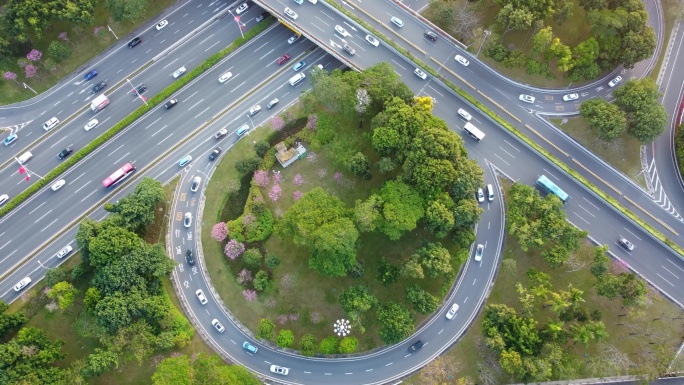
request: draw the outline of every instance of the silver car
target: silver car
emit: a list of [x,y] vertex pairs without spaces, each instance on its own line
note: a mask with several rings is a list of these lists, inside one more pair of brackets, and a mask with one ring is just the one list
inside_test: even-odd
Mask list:
[[478,244],[476,248],[475,255],[474,257],[475,261],[479,262],[482,260],[484,248],[484,245],[480,244]]

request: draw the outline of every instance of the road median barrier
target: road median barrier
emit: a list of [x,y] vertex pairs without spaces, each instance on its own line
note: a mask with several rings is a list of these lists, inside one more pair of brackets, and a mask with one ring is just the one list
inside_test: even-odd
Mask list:
[[[641,219],[633,212],[629,210],[614,198],[610,196],[596,186],[579,173],[557,158],[479,101],[414,56],[407,50],[396,45],[396,43],[334,1],[320,0],[325,4],[354,21],[367,30],[373,33],[386,44],[416,63],[474,107],[478,109],[494,123],[507,130],[522,142],[542,156],[564,173],[575,179],[589,191],[607,203],[624,217],[641,227],[654,238],[677,254],[680,258],[684,259],[684,250],[649,223]],[[648,213],[647,215],[651,218],[656,220],[660,225],[664,223]],[[666,226],[669,230],[676,234],[673,230]]]
[[232,44],[206,59],[204,62],[149,100],[147,105],[140,106],[129,115],[70,157],[58,166],[46,174],[44,178],[37,181],[11,200],[0,209],[0,218],[17,207],[42,188],[46,186],[82,159],[94,151],[100,146],[121,132],[127,127],[148,112],[163,102],[171,95],[218,63],[253,38],[265,31],[274,24],[275,18],[270,17],[244,33],[244,37],[237,38]]

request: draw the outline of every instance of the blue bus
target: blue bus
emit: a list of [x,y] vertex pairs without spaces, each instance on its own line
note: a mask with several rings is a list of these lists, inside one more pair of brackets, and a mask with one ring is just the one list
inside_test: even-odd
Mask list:
[[544,175],[543,175],[536,181],[536,185],[540,187],[544,191],[555,195],[565,204],[570,197],[570,196],[557,186],[550,180]]

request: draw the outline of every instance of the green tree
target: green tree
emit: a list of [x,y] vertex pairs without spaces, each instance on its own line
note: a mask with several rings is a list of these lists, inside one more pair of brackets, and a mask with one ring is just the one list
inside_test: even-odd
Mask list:
[[254,277],[253,282],[254,287],[257,291],[261,291],[261,292],[269,290],[272,286],[272,281],[270,280],[267,272],[263,270],[259,270]]
[[561,25],[572,18],[573,14],[574,14],[573,9],[574,3],[570,1],[566,0],[556,0],[556,7],[554,13],[554,19],[558,25]]
[[250,158],[240,160],[235,163],[235,167],[238,172],[242,175],[247,175],[252,173],[259,169],[262,165],[262,158],[258,157],[259,156],[255,156]]
[[244,263],[251,267],[257,267],[261,266],[261,263],[263,258],[261,253],[258,248],[250,248],[243,253],[242,258]]
[[304,356],[313,356],[317,343],[316,337],[313,334],[309,333],[304,335],[300,338],[300,350]]
[[56,361],[64,359],[65,355],[60,352],[64,343],[60,340],[50,341],[42,330],[31,327],[21,329],[13,339],[0,345],[0,369],[0,382],[6,384],[55,384],[62,377],[64,370],[54,365]]
[[390,173],[395,170],[397,166],[396,164],[391,158],[387,157],[382,157],[378,162],[376,165],[381,174],[386,175]]
[[117,368],[119,364],[119,357],[117,353],[110,350],[105,350],[96,348],[94,353],[89,354],[86,358],[86,365],[82,372],[85,377],[91,377],[98,376],[107,371]]
[[325,276],[342,276],[346,275],[348,270],[356,264],[356,243],[359,235],[358,231],[351,220],[347,218],[340,218],[333,222],[325,223],[312,234],[309,247],[312,253],[309,259],[309,267],[321,274]]
[[71,47],[65,42],[57,40],[53,40],[48,47],[47,54],[52,57],[58,62],[64,61],[69,58],[72,52]]
[[0,335],[5,336],[9,336],[20,327],[28,321],[28,319],[23,311],[14,312],[10,313],[7,312],[8,306],[4,301],[0,301]]
[[155,210],[156,206],[163,201],[164,197],[163,188],[161,182],[146,176],[136,187],[133,193],[121,198],[116,204],[106,204],[105,209],[109,212],[119,214],[119,222],[122,226],[131,231],[136,231],[150,224],[154,220]]
[[447,274],[453,271],[453,268],[451,264],[451,257],[448,250],[441,245],[441,243],[428,243],[427,245],[418,250],[418,254],[421,258],[421,263],[430,277],[435,278],[441,274]]
[[594,257],[590,270],[592,274],[599,280],[604,274],[608,272],[609,267],[610,259],[606,254],[608,250],[608,245],[603,245],[601,246],[597,246],[595,250]]
[[71,0],[69,1],[57,1],[53,4],[57,6],[52,10],[58,19],[78,24],[91,24],[94,20],[94,4],[92,0]]
[[355,204],[354,215],[354,221],[360,232],[368,232],[375,231],[381,223],[382,219],[381,211],[383,204],[382,200],[377,194],[372,194],[366,201],[357,200]]
[[418,220],[424,216],[423,201],[418,192],[406,184],[401,182],[393,181],[388,181],[380,191],[379,195],[383,203],[382,213],[383,220],[379,229],[392,240],[398,240],[404,232],[411,231],[416,228]]
[[[273,270],[277,268],[280,265],[281,261],[276,255],[270,253],[266,255],[265,260],[265,264],[269,269]],[[243,257],[244,259],[244,254]]]
[[292,331],[287,329],[283,329],[279,331],[277,338],[277,345],[282,348],[287,348],[291,347],[294,343],[294,335]]
[[608,141],[612,141],[620,137],[627,127],[627,121],[625,113],[615,105],[601,98],[596,98],[583,102],[580,106],[580,115],[585,118],[590,127],[600,138]]
[[343,338],[341,342],[340,341],[339,352],[342,354],[350,354],[355,352],[359,343],[355,337],[348,336]]
[[77,290],[68,282],[63,281],[57,283],[49,290],[47,294],[48,298],[55,299],[59,305],[60,309],[64,310],[73,304]]
[[348,162],[348,166],[350,171],[354,174],[366,180],[371,180],[372,176],[370,169],[370,162],[366,156],[362,152],[358,152],[350,158]]
[[566,333],[564,329],[564,322],[559,320],[550,320],[545,326],[542,332],[547,336],[553,341],[564,341],[565,337],[566,337]]
[[474,159],[463,158],[459,163],[457,170],[457,177],[449,192],[454,202],[458,202],[464,199],[472,199],[476,192],[478,187],[484,185],[483,171],[482,170]]
[[265,139],[254,144],[254,150],[257,155],[258,156],[263,158],[266,153],[267,153],[271,146],[270,145]]
[[593,37],[591,37],[579,44],[572,50],[573,54],[573,66],[578,67],[586,67],[590,65],[595,62],[599,55],[600,51],[599,42]]
[[[428,205],[425,211],[425,217],[426,227],[438,238],[444,238],[450,230],[454,227],[455,221],[454,216],[448,205],[450,203],[453,207],[453,202],[450,197],[447,196],[446,198],[433,201]],[[443,200],[448,200],[446,205]]]
[[192,378],[192,368],[189,358],[185,355],[178,355],[165,358],[157,366],[155,372],[152,377],[153,385],[190,385],[193,383]]
[[401,274],[409,278],[422,279],[424,278],[424,271],[420,261],[420,257],[417,253],[408,258],[402,266],[401,270]]
[[97,304],[101,298],[101,295],[98,289],[94,287],[89,287],[91,288],[88,288],[85,294],[84,300],[84,304],[86,309],[91,311],[94,310]]
[[476,200],[471,197],[465,198],[458,201],[453,211],[454,225],[457,229],[472,228],[480,220],[480,215],[483,211]]
[[626,306],[631,306],[636,304],[645,297],[647,291],[645,282],[638,279],[635,274],[627,273],[620,274],[620,280],[619,293],[623,300],[623,304]]
[[530,318],[521,317],[516,314],[515,310],[502,304],[487,305],[484,310],[483,333],[486,345],[498,351],[513,350],[521,354],[521,356],[535,356],[540,352],[542,340],[537,329],[537,323],[534,319]]
[[656,36],[653,28],[647,27],[640,31],[630,31],[626,33],[622,40],[623,46],[621,57],[622,62],[626,68],[633,68],[635,64],[651,56],[655,50],[656,44]]
[[532,52],[537,55],[543,54],[551,43],[554,36],[551,25],[541,29],[536,33],[534,35],[532,39]]
[[77,244],[80,249],[81,258],[85,265],[90,266],[90,253],[89,248],[91,240],[95,238],[100,231],[102,226],[99,221],[98,222],[87,217],[80,222],[75,238]]
[[517,351],[513,350],[502,350],[499,360],[499,363],[502,369],[507,373],[517,378],[521,378],[525,376],[527,372],[524,366],[523,361],[520,355]]
[[342,73],[334,73],[327,75],[324,70],[319,72],[322,72],[311,78],[311,90],[301,96],[303,105],[308,113],[315,113],[322,110],[337,114],[349,114],[353,112],[356,101],[356,96],[354,84],[349,84],[348,78],[344,77]]
[[275,324],[270,319],[262,318],[260,321],[257,338],[262,339],[269,340],[273,338],[273,332],[275,328]]
[[19,42],[24,43],[28,42],[33,35],[38,39],[43,38],[43,32],[50,27],[54,3],[35,0],[10,0],[6,2],[2,19],[3,30]]
[[523,8],[517,8],[512,4],[508,3],[502,7],[497,15],[497,21],[506,28],[504,34],[512,30],[522,30],[530,28],[535,19],[534,14],[527,9]]
[[136,250],[142,246],[142,240],[134,233],[122,227],[112,225],[108,225],[99,232],[96,237],[92,238],[89,243],[90,264],[95,267],[103,267]]
[[407,299],[409,303],[413,304],[414,308],[418,313],[423,314],[428,314],[433,312],[438,307],[439,303],[437,299],[433,296],[421,288],[417,285],[412,285],[406,287],[405,291]]
[[346,290],[340,294],[339,299],[340,304],[347,315],[352,312],[365,312],[378,304],[377,298],[371,294],[366,286],[361,285],[357,286],[354,286]]
[[630,122],[629,133],[643,144],[646,144],[651,142],[661,135],[664,131],[668,120],[668,115],[665,109],[662,105],[654,105],[652,110],[641,110],[627,115]]
[[67,281],[69,277],[69,272],[65,269],[60,267],[56,267],[48,270],[45,275],[44,281],[47,287],[52,287],[57,283],[63,281]]
[[641,79],[629,80],[621,87],[616,89],[613,93],[616,99],[616,104],[623,110],[630,113],[646,109],[656,102],[661,95],[657,85],[652,79],[648,78]]
[[281,221],[279,230],[280,234],[291,237],[294,243],[300,246],[307,245],[312,238],[314,233],[325,223],[334,222],[341,218],[346,217],[347,213],[343,202],[336,197],[329,195],[321,187],[316,187],[305,194],[286,211]]
[[384,286],[388,286],[398,281],[400,274],[400,268],[395,265],[388,262],[385,257],[381,257],[378,265],[377,278],[382,284]]
[[573,68],[572,57],[572,52],[569,46],[562,44],[559,38],[557,37],[552,40],[551,45],[547,48],[546,56],[547,60],[554,57],[557,58],[556,65],[559,71],[566,72]]
[[603,274],[598,280],[595,286],[597,291],[597,294],[608,298],[609,299],[614,299],[619,295],[620,285],[621,284],[620,280],[617,276],[610,274]]
[[414,332],[415,324],[415,319],[412,313],[402,304],[390,301],[379,306],[376,315],[381,327],[378,333],[382,341],[387,344],[391,344],[396,343],[408,337]]
[[339,342],[338,338],[334,336],[329,336],[322,340],[319,347],[320,352],[324,354],[335,354],[338,352]]
[[[395,98],[406,103],[410,102],[414,98],[414,94],[403,81],[401,77],[396,72],[393,66],[386,62],[381,62],[373,66],[366,68],[359,76],[359,84],[363,84],[363,88],[368,91],[368,94],[371,101],[369,112],[378,112],[384,110],[387,103]],[[353,87],[354,90],[359,87]]]
[[129,22],[137,20],[144,14],[150,0],[105,0],[105,4],[112,14],[116,21],[125,22]]

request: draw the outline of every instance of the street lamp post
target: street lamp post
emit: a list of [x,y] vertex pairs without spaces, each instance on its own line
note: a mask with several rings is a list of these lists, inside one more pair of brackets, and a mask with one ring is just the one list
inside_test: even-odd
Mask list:
[[148,105],[146,101],[139,92],[137,92],[135,87],[128,78],[126,80],[130,85],[131,86],[138,97],[139,98],[142,100],[145,105]]
[[110,32],[114,35],[117,40],[118,40],[118,37],[114,32],[109,25],[107,27]]
[[231,10],[229,10],[229,12],[233,17],[233,18],[236,22],[240,31],[242,37],[244,40],[244,35],[242,29],[242,27],[245,25],[240,22],[240,18],[239,16],[235,16]]
[[477,58],[486,40],[486,38],[492,33],[488,30],[485,30],[484,32],[485,34],[483,38],[483,41],[476,54],[476,56]]
[[345,337],[346,335],[351,333],[351,326],[348,320],[342,319],[338,319],[334,324],[334,332],[339,336]]

